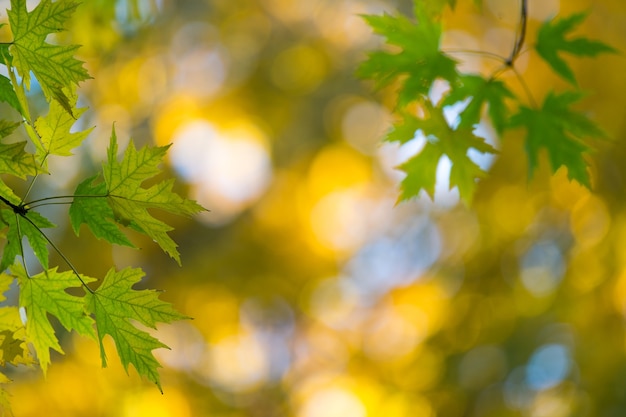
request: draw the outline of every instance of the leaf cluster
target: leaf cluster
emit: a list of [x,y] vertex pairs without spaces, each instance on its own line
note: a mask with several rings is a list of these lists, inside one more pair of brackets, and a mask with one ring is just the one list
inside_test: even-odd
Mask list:
[[[576,88],[572,91],[548,93],[539,106],[514,65],[525,43],[527,19],[527,0],[522,0],[519,29],[509,57],[501,57],[482,51],[444,51],[441,47],[443,9],[447,6],[454,8],[456,1],[415,2],[413,19],[400,15],[368,15],[363,17],[374,31],[385,38],[388,48],[371,52],[356,72],[360,77],[373,80],[376,88],[395,86],[397,93],[395,110],[396,121],[384,140],[404,144],[419,135],[426,138],[425,145],[420,152],[398,167],[407,174],[401,184],[400,200],[409,199],[424,191],[433,199],[438,166],[445,156],[451,161],[450,188],[456,187],[463,201],[471,202],[478,180],[488,175],[470,156],[470,149],[485,154],[496,154],[497,150],[478,134],[475,127],[488,119],[500,138],[513,127],[525,129],[525,146],[530,177],[538,167],[542,153],[546,153],[552,172],[566,167],[570,179],[590,188],[587,156],[593,149],[592,139],[606,136],[596,124],[574,107],[584,95],[577,88],[578,83],[572,70],[563,58],[564,54],[582,57],[593,57],[599,54],[615,52],[613,48],[599,41],[569,35],[586,19],[586,13],[547,20],[538,30],[533,50],[559,76]],[[456,54],[481,54],[499,60],[502,65],[490,74],[461,73]],[[509,85],[499,78],[506,71],[513,71],[528,93],[527,102],[513,94]],[[462,109],[454,121],[450,122],[444,116],[448,107],[461,105]],[[433,92],[435,85],[443,82],[448,87],[440,99]]]
[[[160,365],[151,351],[166,346],[148,333],[137,328],[134,323],[154,328],[158,322],[166,323],[187,318],[158,298],[158,293],[152,290],[136,290],[132,288],[145,274],[139,269],[110,270],[101,280],[78,273],[66,255],[60,252],[44,230],[56,226],[36,209],[49,204],[68,204],[69,218],[77,237],[83,223],[97,237],[113,244],[136,247],[123,230],[128,229],[147,235],[180,265],[180,258],[176,244],[169,235],[172,227],[153,215],[153,209],[190,217],[204,209],[193,201],[184,198],[173,191],[173,180],[155,181],[168,147],[144,147],[137,150],[132,141],[119,159],[116,133],[113,128],[106,161],[102,165],[101,172],[83,180],[72,195],[48,197],[29,201],[28,195],[39,175],[49,173],[48,157],[71,157],[74,149],[79,148],[92,129],[76,131],[73,126],[86,109],[77,107],[77,85],[90,77],[82,62],[74,58],[78,45],[55,45],[48,42],[50,35],[61,31],[79,4],[71,0],[43,0],[28,12],[25,0],[11,0],[8,28],[13,40],[0,46],[0,56],[8,77],[0,75],[0,101],[6,102],[15,112],[17,121],[0,119],[0,236],[5,243],[0,262],[0,300],[5,301],[3,293],[14,283],[19,287],[19,298],[14,305],[0,307],[0,364],[39,366],[45,375],[51,361],[50,350],[64,352],[51,321],[52,316],[66,329],[99,341],[103,367],[108,363],[102,340],[107,335],[113,338],[123,366],[128,370],[129,364],[160,388],[158,369]],[[47,115],[32,114],[27,94],[36,80],[48,103]],[[23,249],[28,244],[38,260],[41,272],[33,273],[28,270]],[[4,181],[8,175],[26,182],[27,193],[20,196]],[[56,251],[64,261],[64,265],[49,265],[50,248]],[[0,390],[0,406],[8,410],[6,392]],[[23,129],[27,136],[26,142],[13,139]],[[10,382],[4,374],[0,374],[0,385]],[[32,357],[30,345],[37,356]],[[143,186],[148,179],[152,185]]]

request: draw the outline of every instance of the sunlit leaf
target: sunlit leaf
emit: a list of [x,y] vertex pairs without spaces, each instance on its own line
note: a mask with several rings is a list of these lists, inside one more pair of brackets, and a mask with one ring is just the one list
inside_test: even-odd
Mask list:
[[179,215],[191,216],[205,209],[193,201],[185,199],[172,191],[173,181],[169,180],[161,182],[147,188],[142,187],[143,182],[153,177],[161,172],[159,167],[168,147],[146,147],[136,150],[132,140],[125,152],[121,162],[117,162],[117,139],[114,129],[108,151],[108,161],[104,164],[103,171],[106,184],[108,201],[118,222],[129,222],[130,227],[151,237],[160,247],[180,264],[180,259],[176,243],[169,237],[168,233],[173,228],[149,214],[148,209],[158,209]]
[[86,179],[78,185],[74,193],[75,197],[69,211],[70,218],[73,229],[77,236],[79,235],[80,226],[85,223],[97,238],[106,240],[111,243],[125,246],[134,247],[124,233],[123,234],[115,223],[115,215],[112,209],[107,202],[107,191],[105,182],[95,183],[97,176]]
[[[50,348],[62,354],[63,352],[48,316],[53,315],[68,331],[75,330],[82,335],[96,338],[93,326],[93,320],[86,314],[84,301],[82,297],[73,296],[67,293],[68,288],[80,287],[82,283],[72,271],[58,272],[56,267],[33,276],[28,276],[20,264],[11,266],[11,271],[18,278],[20,286],[20,306],[25,308],[27,317],[26,326],[26,336],[35,348],[41,369],[46,373],[50,360]],[[81,277],[84,282],[94,281],[87,277]]]
[[491,79],[486,79],[480,76],[474,75],[463,75],[460,79],[460,83],[452,88],[449,94],[447,94],[443,102],[443,106],[451,105],[469,99],[469,102],[463,111],[459,114],[460,120],[459,127],[463,127],[470,128],[479,123],[481,118],[483,108],[486,107],[494,127],[499,134],[502,134],[507,121],[508,110],[504,100],[514,97],[502,81]]
[[98,289],[94,292],[86,295],[87,308],[95,316],[103,366],[107,366],[107,358],[102,341],[105,335],[110,335],[115,342],[118,354],[125,369],[128,370],[128,365],[132,364],[139,374],[144,376],[161,388],[158,371],[160,365],[151,352],[155,349],[168,347],[132,324],[132,320],[154,329],[157,323],[166,323],[187,318],[171,307],[171,305],[158,299],[158,292],[151,290],[133,290],[132,286],[141,280],[144,274],[140,269],[127,268],[117,272],[111,269],[107,274]]
[[85,108],[77,109],[75,106],[77,98],[75,94],[68,97],[74,115],[69,114],[57,101],[51,102],[49,112],[46,116],[39,117],[35,123],[36,130],[41,140],[35,142],[37,149],[37,156],[45,168],[46,165],[48,155],[53,155],[68,156],[72,155],[71,150],[79,146],[91,131],[93,129],[89,129],[76,132],[71,132],[72,127],[76,121],[84,112]]
[[73,90],[79,82],[88,79],[89,75],[82,63],[74,57],[78,46],[60,46],[47,43],[46,39],[50,34],[62,31],[65,23],[72,14],[79,3],[71,0],[59,0],[55,2],[48,0],[43,0],[29,13],[26,7],[26,0],[11,0],[11,8],[8,12],[9,20],[14,39],[9,51],[13,58],[13,64],[22,78],[27,88],[30,88],[30,71],[34,74],[48,100],[55,99],[68,113],[72,113],[71,105],[68,98],[63,89]]

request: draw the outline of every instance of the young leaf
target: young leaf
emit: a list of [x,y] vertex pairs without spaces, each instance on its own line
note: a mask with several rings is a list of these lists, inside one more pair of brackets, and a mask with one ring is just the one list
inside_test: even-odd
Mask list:
[[173,181],[165,181],[147,188],[140,187],[144,181],[160,173],[159,166],[169,146],[159,147],[145,147],[137,151],[132,140],[125,152],[121,162],[117,162],[117,138],[113,128],[108,154],[108,160],[103,167],[104,178],[106,183],[108,202],[119,222],[128,222],[132,228],[151,237],[160,247],[180,264],[180,258],[176,244],[166,232],[172,231],[172,227],[152,216],[146,209],[155,208],[179,215],[191,216],[205,209],[193,201],[185,199],[172,191]]
[[551,66],[554,71],[572,84],[577,86],[577,82],[573,72],[566,62],[559,55],[560,52],[566,52],[578,56],[595,56],[601,53],[616,52],[615,49],[599,41],[591,40],[583,37],[572,39],[567,39],[566,36],[587,18],[587,13],[578,13],[565,18],[549,20],[544,23],[539,29],[537,35],[537,41],[535,48],[539,55]]
[[158,299],[158,293],[153,290],[133,290],[132,286],[141,280],[145,273],[139,269],[127,268],[117,272],[112,268],[107,274],[97,290],[86,295],[87,308],[95,317],[103,367],[107,366],[107,358],[102,341],[105,335],[109,334],[114,340],[120,360],[127,371],[129,363],[133,365],[139,374],[145,376],[161,389],[158,372],[160,365],[151,351],[158,348],[167,348],[167,346],[145,332],[135,327],[131,322],[131,319],[151,328],[156,328],[156,322],[166,323],[187,318],[173,309],[170,304]]
[[357,72],[360,77],[374,80],[378,87],[383,87],[402,77],[404,78],[398,97],[398,106],[403,106],[428,94],[432,84],[437,79],[443,79],[453,83],[458,77],[456,70],[456,63],[453,59],[441,52],[439,48],[442,31],[441,24],[430,18],[425,10],[422,2],[417,2],[415,7],[416,23],[403,16],[394,17],[386,14],[381,16],[373,15],[363,16],[367,23],[379,34],[387,38],[387,43],[400,48],[401,52],[395,53],[378,51],[371,53],[366,61],[362,63]]
[[[27,317],[26,326],[26,336],[36,350],[40,366],[45,375],[50,361],[50,348],[63,353],[47,314],[55,316],[67,331],[76,330],[79,334],[95,338],[92,318],[87,315],[83,298],[70,295],[65,291],[69,288],[79,287],[83,284],[72,271],[57,272],[57,268],[50,269],[29,278],[21,264],[16,264],[11,267],[11,271],[18,279],[20,286],[20,306],[25,308]],[[82,276],[82,280],[87,283],[94,279]]]
[[587,165],[584,156],[591,148],[587,140],[591,137],[604,137],[605,135],[593,122],[583,115],[570,109],[570,106],[582,97],[582,93],[572,92],[568,92],[560,94],[551,93],[547,95],[541,108],[535,109],[521,107],[518,113],[511,118],[511,127],[521,126],[527,129],[526,148],[529,160],[529,175],[532,175],[538,164],[539,154],[542,148],[547,151],[550,164],[554,173],[562,166],[567,168],[569,178],[578,182],[586,187],[590,187]]
[[47,166],[46,162],[48,155],[53,155],[68,156],[72,155],[71,150],[79,146],[91,131],[91,129],[71,133],[71,129],[77,118],[81,116],[86,109],[82,108],[78,109],[75,107],[77,98],[76,94],[70,94],[68,98],[73,111],[73,115],[64,110],[58,102],[54,101],[50,103],[49,113],[43,117],[39,117],[35,123],[35,127],[41,141],[35,141],[37,151],[37,155],[41,164],[45,167]]
[[48,100],[55,99],[68,113],[72,113],[71,105],[63,89],[73,90],[78,83],[89,78],[89,74],[85,69],[82,62],[73,57],[79,46],[62,46],[54,45],[44,42],[49,34],[62,31],[64,23],[73,13],[79,3],[69,0],[59,0],[55,2],[48,0],[43,0],[29,13],[26,7],[26,0],[11,0],[11,9],[7,12],[14,39],[9,51],[13,58],[13,64],[22,78],[26,87],[30,89],[30,71],[34,74]]

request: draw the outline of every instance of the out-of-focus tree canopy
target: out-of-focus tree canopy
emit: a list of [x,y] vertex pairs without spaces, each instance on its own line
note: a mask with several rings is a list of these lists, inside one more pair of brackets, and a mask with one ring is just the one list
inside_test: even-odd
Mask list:
[[[16,416],[289,416],[306,417],[425,416],[620,416],[626,409],[626,249],[626,124],[626,61],[618,54],[568,61],[582,89],[589,92],[579,106],[610,136],[592,156],[591,191],[569,180],[563,169],[553,175],[544,159],[529,180],[521,132],[510,132],[500,139],[486,179],[479,181],[470,207],[459,202],[459,194],[438,182],[434,203],[425,195],[396,205],[401,173],[394,168],[416,152],[411,142],[401,146],[379,142],[392,123],[393,91],[372,92],[372,85],[355,78],[355,68],[381,43],[359,14],[411,13],[411,2],[372,0],[151,0],[95,0],[82,3],[58,42],[83,44],[78,52],[93,78],[80,84],[79,105],[89,108],[78,123],[96,127],[76,163],[54,168],[63,174],[46,179],[45,186],[59,193],[74,189],[80,176],[101,165],[114,121],[119,139],[131,137],[140,144],[172,145],[167,168],[179,178],[179,189],[211,210],[194,219],[168,218],[180,247],[182,268],[139,235],[132,238],[143,249],[113,248],[87,235],[78,241],[60,215],[55,238],[86,275],[103,276],[113,262],[119,269],[138,264],[146,271],[148,287],[165,289],[161,297],[193,319],[159,327],[159,336],[171,349],[154,351],[164,366],[160,374],[164,395],[130,369],[130,377],[113,361],[103,370],[95,343],[66,333],[62,342],[66,356],[54,355],[46,377],[28,368],[10,368],[12,403]],[[508,56],[519,20],[518,0],[460,1],[442,17],[444,48],[485,50]],[[587,10],[590,15],[575,33],[603,41],[622,51],[626,45],[626,7],[620,0],[529,1],[528,45],[545,19]],[[544,97],[549,89],[569,89],[536,55],[524,52],[517,61],[522,75],[537,97]],[[475,56],[462,56],[464,68],[488,74],[496,64]],[[514,93],[524,95],[521,85],[512,83]]]

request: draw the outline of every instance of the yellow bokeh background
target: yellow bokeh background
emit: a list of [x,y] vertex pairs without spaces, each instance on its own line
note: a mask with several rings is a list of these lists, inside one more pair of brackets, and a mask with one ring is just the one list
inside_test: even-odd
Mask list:
[[[623,415],[626,405],[622,380],[626,369],[626,164],[626,124],[626,60],[620,55],[568,60],[587,94],[579,107],[611,136],[592,155],[593,192],[568,181],[564,170],[550,176],[546,160],[529,180],[522,133],[515,130],[496,140],[500,151],[470,208],[459,202],[458,195],[439,184],[435,203],[424,196],[398,205],[399,166],[416,149],[379,142],[392,123],[394,91],[377,91],[354,76],[357,65],[381,43],[358,15],[410,10],[409,3],[386,0],[120,0],[84,2],[57,41],[83,44],[78,53],[93,77],[80,85],[80,104],[90,108],[79,122],[81,127],[97,126],[72,163],[49,161],[54,175],[39,192],[50,195],[71,193],[77,182],[97,170],[103,160],[113,122],[122,144],[132,137],[137,144],[172,145],[164,170],[177,178],[176,188],[210,209],[193,220],[170,218],[184,263],[181,269],[145,238],[130,236],[142,250],[111,248],[84,232],[76,239],[62,214],[53,220],[59,225],[58,244],[83,273],[98,277],[111,266],[141,266],[147,272],[146,286],[165,290],[161,297],[193,319],[159,327],[156,335],[172,349],[156,350],[164,393],[119,364],[112,341],[106,340],[110,365],[102,370],[97,343],[58,330],[66,355],[55,355],[45,378],[38,369],[12,368],[6,371],[13,381],[8,388],[16,416],[215,417],[407,417]],[[536,99],[567,88],[530,49],[539,24],[550,17],[588,10],[589,17],[575,33],[604,41],[623,51],[626,46],[626,7],[620,0],[530,1],[529,38],[518,68]],[[456,10],[444,13],[444,50],[478,49],[508,56],[518,17],[518,1],[485,0],[479,9],[473,0],[458,0]],[[489,74],[498,63],[475,55],[456,55],[463,70]],[[526,93],[510,73],[502,78],[523,101]]]

